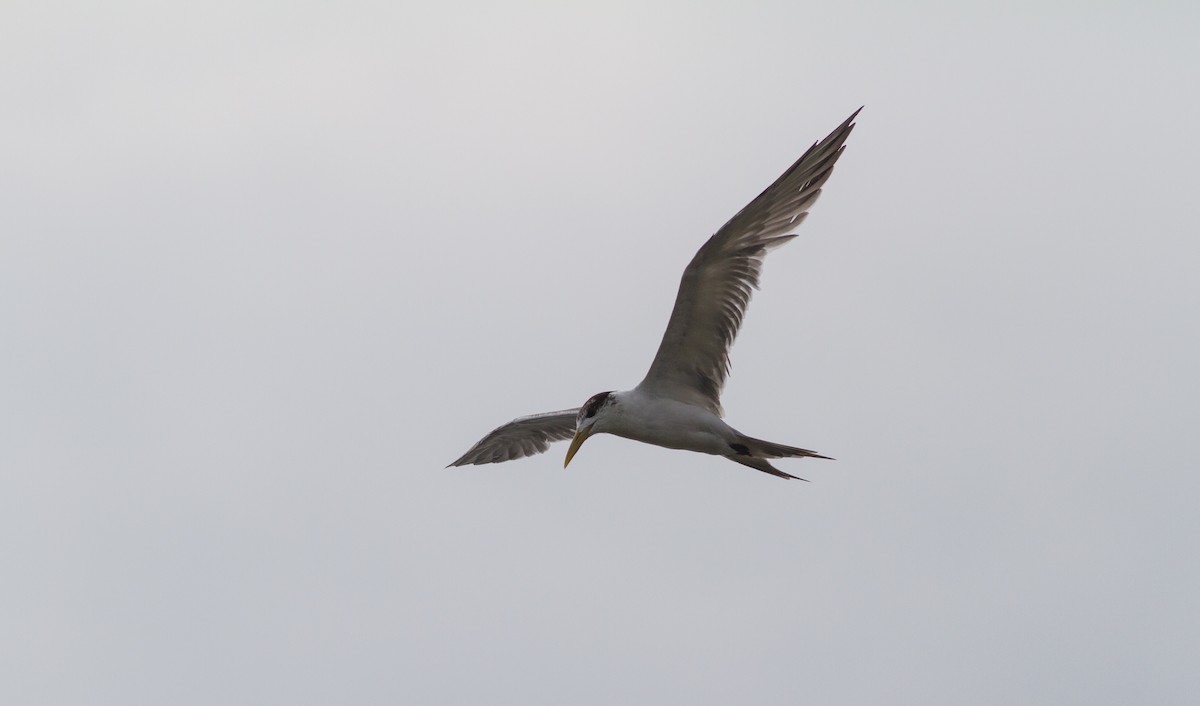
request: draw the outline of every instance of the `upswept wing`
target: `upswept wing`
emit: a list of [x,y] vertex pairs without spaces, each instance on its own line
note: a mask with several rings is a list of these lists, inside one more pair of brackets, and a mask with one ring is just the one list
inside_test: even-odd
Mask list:
[[578,408],[525,416],[515,419],[495,429],[470,448],[464,455],[448,466],[497,463],[542,453],[548,450],[551,443],[572,438],[575,431]]
[[855,113],[823,140],[815,144],[778,179],[725,224],[700,248],[683,273],[672,315],[650,369],[638,388],[649,393],[704,407],[718,416],[722,415],[719,397],[730,368],[729,348],[737,334],[753,289],[757,288],[761,266],[767,251],[795,237],[791,232],[802,223],[841,154],[859,111]]

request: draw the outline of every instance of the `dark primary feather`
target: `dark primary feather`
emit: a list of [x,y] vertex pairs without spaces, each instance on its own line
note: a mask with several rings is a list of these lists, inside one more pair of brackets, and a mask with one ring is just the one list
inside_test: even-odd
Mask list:
[[576,429],[576,419],[579,408],[569,409],[526,416],[515,419],[495,429],[470,448],[464,455],[448,466],[457,466],[503,462],[545,452],[553,442],[571,439]]
[[730,367],[728,350],[737,334],[753,289],[757,288],[765,252],[796,236],[788,233],[800,225],[827,180],[854,125],[857,111],[822,141],[815,144],[778,179],[724,225],[701,247],[683,273],[671,318],[653,362],[640,388],[658,395],[704,407],[721,416],[720,395]]

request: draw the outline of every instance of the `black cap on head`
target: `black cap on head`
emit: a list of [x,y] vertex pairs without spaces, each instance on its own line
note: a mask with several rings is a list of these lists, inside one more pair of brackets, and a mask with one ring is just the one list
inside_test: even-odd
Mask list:
[[580,411],[580,420],[589,419],[593,418],[609,399],[612,393],[610,392],[602,392],[591,397],[583,406]]

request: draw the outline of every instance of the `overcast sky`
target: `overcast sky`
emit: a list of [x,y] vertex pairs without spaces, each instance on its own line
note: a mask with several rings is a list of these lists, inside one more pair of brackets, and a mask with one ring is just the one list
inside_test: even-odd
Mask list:
[[[116,2],[2,4],[0,29],[0,703],[62,706],[262,704],[1184,704],[1200,694],[1200,525],[1196,427],[1200,417],[1199,11],[1195,2],[1017,3],[697,3]],[[812,483],[787,482],[716,458],[597,436],[564,472],[562,444],[543,456],[495,466],[443,469],[488,430],[518,415],[579,405],[593,393],[636,385],[656,349],[682,269],[702,241],[808,148],[865,103],[849,145],[799,238],[771,254],[732,357],[726,419],[746,433],[837,457],[777,463]]]

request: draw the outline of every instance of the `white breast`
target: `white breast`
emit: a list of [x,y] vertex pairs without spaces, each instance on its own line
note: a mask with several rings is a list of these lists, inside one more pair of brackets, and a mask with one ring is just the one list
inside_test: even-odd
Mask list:
[[600,431],[635,440],[668,448],[688,450],[711,454],[725,455],[731,452],[729,444],[737,440],[736,432],[717,416],[704,408],[631,390],[615,393],[617,400]]

